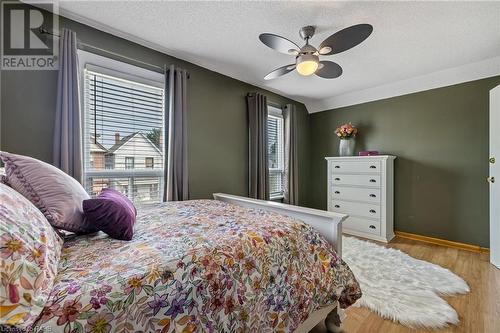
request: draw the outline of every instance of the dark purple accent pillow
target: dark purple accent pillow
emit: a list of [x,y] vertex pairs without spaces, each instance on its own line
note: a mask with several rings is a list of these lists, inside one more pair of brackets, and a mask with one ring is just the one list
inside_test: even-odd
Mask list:
[[110,236],[110,237],[121,240],[131,240],[133,236],[133,228],[136,218],[137,212],[131,201],[125,196],[119,192],[113,189],[105,188],[97,198],[93,199],[88,199],[83,201],[83,209],[85,218],[87,222]]

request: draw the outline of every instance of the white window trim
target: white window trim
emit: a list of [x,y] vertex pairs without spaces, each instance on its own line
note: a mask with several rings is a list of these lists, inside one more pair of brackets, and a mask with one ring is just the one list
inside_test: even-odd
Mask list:
[[[132,81],[154,86],[160,88],[164,88],[164,74],[160,73],[106,57],[82,50],[78,50],[80,73],[82,73],[86,68],[92,71]],[[84,78],[83,74],[80,79],[83,87]]]
[[[145,168],[148,169],[155,169],[155,162],[154,157],[145,157],[144,160]],[[149,158],[152,162],[152,167],[150,168],[148,168],[148,164],[147,162]]]
[[[269,173],[273,172],[277,172],[284,173],[284,120],[283,113],[281,109],[271,104],[268,104],[268,117],[272,117],[281,119],[282,121],[283,127],[282,132],[282,136],[278,138],[278,142],[282,145],[283,149],[283,153],[279,155],[279,162],[278,164],[282,167],[278,168],[269,168]],[[283,199],[284,197],[284,188],[283,190],[283,194],[271,196],[271,193],[270,196],[270,200],[276,200]]]
[[[89,129],[85,127],[87,114],[86,114],[85,81],[85,71],[87,70],[111,76],[115,78],[141,83],[159,88],[164,88],[165,80],[164,74],[160,73],[106,57],[82,50],[78,50],[80,84],[79,88],[81,107],[81,122],[82,126],[81,141],[85,160],[87,152],[86,139],[90,134]],[[113,170],[109,169],[97,170],[87,170],[84,162],[83,169],[83,174],[86,179],[87,176],[96,178],[99,177],[105,178],[112,177],[125,177],[130,175],[130,170]],[[160,186],[166,186],[166,179],[164,179],[164,173],[163,168],[159,169],[137,170],[132,171],[135,177],[162,177],[164,183]],[[166,146],[165,148],[164,159],[166,158]],[[167,116],[164,111],[163,117]],[[166,97],[164,95],[164,103]]]
[[283,118],[283,113],[281,109],[277,107],[270,105],[268,105],[268,115],[276,117]]

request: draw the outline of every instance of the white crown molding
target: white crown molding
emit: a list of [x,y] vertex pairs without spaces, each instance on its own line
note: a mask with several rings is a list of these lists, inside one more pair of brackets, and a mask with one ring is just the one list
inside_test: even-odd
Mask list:
[[[251,82],[223,73],[211,68],[205,64],[202,64],[194,59],[189,55],[182,52],[172,50],[168,48],[144,39],[94,20],[85,17],[60,7],[59,6],[57,15],[91,27],[98,30],[137,44],[161,53],[178,59],[195,65],[228,77],[271,92],[297,102],[305,104],[304,101],[292,96],[285,94],[279,90],[268,87],[256,82]],[[39,3],[35,1],[25,0],[20,0],[33,6],[48,10],[47,6],[43,6],[43,3]]]
[[[68,10],[64,9],[59,6],[56,15],[69,19],[74,21],[91,27],[104,32],[126,40],[140,45],[156,51],[168,55],[172,55],[173,51],[167,48],[152,42],[150,42],[134,35],[130,34],[114,28],[110,26],[94,20],[85,17]],[[21,2],[50,11],[51,11],[51,7],[47,7],[43,1],[31,0],[21,0]],[[56,4],[61,1],[55,0]]]
[[[500,75],[500,56],[431,73],[391,83],[338,95],[320,100],[316,100],[303,97],[291,96],[281,91],[265,86],[259,82],[251,82],[218,71],[205,64],[201,64],[188,54],[170,49],[160,45],[85,17],[60,7],[58,15],[77,22],[159,52],[193,64],[203,68],[274,93],[298,102],[303,103],[310,114],[339,108],[418,92]],[[44,8],[43,1],[20,0],[35,6]]]
[[432,73],[362,90],[350,92],[319,101],[313,101],[306,103],[309,113],[314,113],[378,100],[419,92],[462,83],[500,75],[500,56],[481,61],[443,70],[437,71]]
[[74,21],[91,27],[104,32],[126,40],[140,45],[153,50],[170,56],[175,52],[167,48],[158,44],[148,41],[136,36],[122,31],[111,27],[107,25],[87,18],[79,15],[67,10],[60,8],[58,15]]

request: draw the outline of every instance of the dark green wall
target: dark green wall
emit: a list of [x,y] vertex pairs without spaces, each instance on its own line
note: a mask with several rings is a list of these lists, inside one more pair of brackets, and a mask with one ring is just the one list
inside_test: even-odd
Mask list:
[[[245,96],[249,92],[261,91],[265,93],[270,101],[278,104],[295,103],[299,114],[300,157],[308,161],[309,133],[308,115],[304,105],[245,83],[172,57],[64,18],[60,18],[60,26],[69,28],[76,32],[79,40],[91,45],[151,64],[160,66],[174,64],[181,66],[190,72],[189,89],[188,143],[190,187],[191,198],[209,198],[213,192],[224,192],[246,196],[248,187],[247,152],[248,140],[246,106]],[[55,110],[57,73],[53,71],[1,71],[1,122],[0,134],[1,149],[15,153],[29,155],[50,162],[52,158],[52,138]],[[307,191],[308,164],[300,166],[300,186],[302,191]],[[304,195],[301,203],[306,204]]]
[[476,81],[317,113],[310,115],[311,147],[311,177],[309,204],[313,207],[326,209],[326,164],[324,156],[337,156],[338,141],[333,132],[338,125],[350,121],[361,129],[356,149],[371,149],[398,156],[395,162],[395,230],[484,246],[489,245],[489,187],[485,179],[488,173],[489,90],[500,84],[500,76]]
[[[485,180],[488,170],[488,90],[500,83],[500,76],[438,89],[308,115],[303,104],[297,103],[299,116],[300,205],[326,209],[326,164],[324,157],[337,155],[338,142],[333,132],[336,126],[350,120],[361,129],[357,149],[377,149],[382,152],[397,155],[395,182],[395,224],[397,230],[484,246],[488,246],[488,186]],[[61,17],[60,26],[74,30],[82,42],[155,65],[176,64],[189,70],[191,77],[189,84],[189,122],[188,135],[190,190],[191,198],[209,198],[213,192],[225,192],[242,195],[247,195],[247,142],[248,138],[245,97],[248,92],[259,91],[266,93],[270,101],[280,104],[294,102],[288,99],[225,76]],[[52,137],[55,109],[57,73],[48,71],[2,71],[1,76],[0,147],[4,150],[36,157],[50,162],[52,154]]]

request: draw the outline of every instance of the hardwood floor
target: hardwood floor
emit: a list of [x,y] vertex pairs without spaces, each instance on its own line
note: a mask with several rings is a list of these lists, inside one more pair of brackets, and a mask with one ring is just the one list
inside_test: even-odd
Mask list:
[[[436,332],[440,333],[455,332],[478,333],[500,333],[500,270],[489,263],[489,255],[470,252],[396,237],[391,243],[385,246],[399,249],[416,258],[428,261],[446,267],[460,276],[468,283],[471,290],[470,294],[451,297],[444,297],[454,309],[458,312],[460,319],[459,325],[439,330],[414,330],[382,318],[366,308],[350,308],[346,311],[347,317],[343,325],[344,333],[368,333],[381,332],[385,333],[416,332]],[[325,333],[326,329],[322,323],[314,328],[310,333]]]

